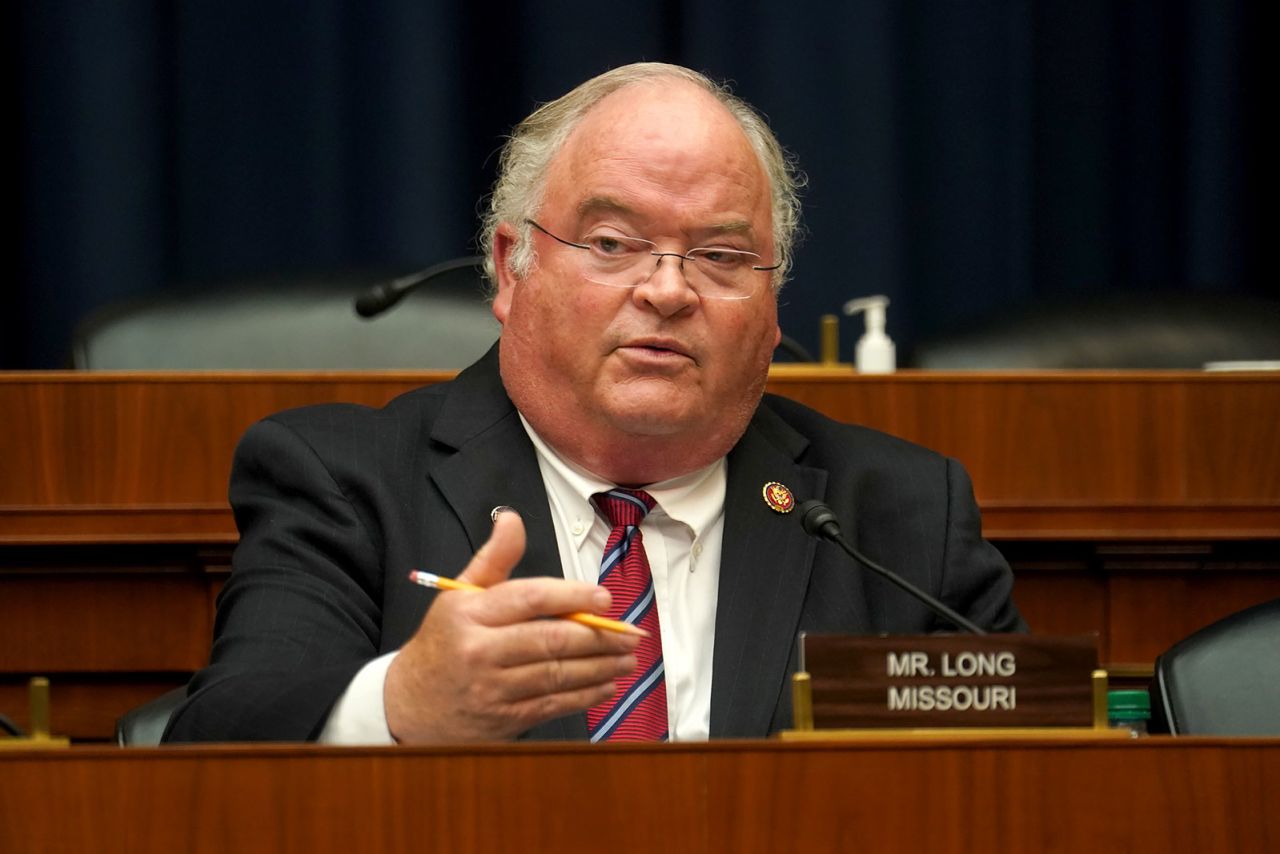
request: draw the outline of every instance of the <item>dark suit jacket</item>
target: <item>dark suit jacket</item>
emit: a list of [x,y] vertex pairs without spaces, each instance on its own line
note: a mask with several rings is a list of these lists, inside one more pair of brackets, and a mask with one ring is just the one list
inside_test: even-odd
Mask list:
[[[188,701],[174,714],[166,740],[300,740],[317,737],[334,703],[363,663],[404,643],[418,626],[435,593],[406,580],[417,567],[450,575],[460,571],[489,533],[491,507],[507,504],[519,510],[527,527],[528,548],[514,575],[562,574],[548,504],[533,448],[499,379],[496,348],[452,382],[414,390],[378,410],[352,405],[326,405],[283,412],[251,427],[237,449],[229,494],[241,536],[230,578],[220,597],[210,665],[192,679]],[[961,465],[925,449],[865,428],[840,424],[790,400],[767,395],[728,460],[724,537],[713,655],[711,737],[760,737],[790,725],[789,674],[794,671],[797,632],[914,633],[950,628],[896,588],[860,569],[834,547],[805,535],[796,514],[779,515],[766,505],[761,490],[769,480],[784,483],[800,501],[816,497],[828,502],[860,549],[983,626],[1000,632],[1025,628],[1010,598],[1012,575],[1000,554],[983,539],[970,483]],[[526,735],[536,738],[586,738],[584,713],[542,724]]]

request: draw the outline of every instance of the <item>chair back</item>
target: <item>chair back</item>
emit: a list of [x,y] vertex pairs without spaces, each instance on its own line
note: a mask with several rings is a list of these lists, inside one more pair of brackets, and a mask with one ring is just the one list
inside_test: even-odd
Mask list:
[[1152,731],[1183,735],[1225,735],[1280,736],[1280,598],[1240,611],[1200,630],[1174,645],[1157,659],[1151,689]]
[[162,736],[172,714],[186,698],[186,686],[173,689],[160,696],[128,712],[117,720],[115,733],[117,744],[122,747],[151,747],[160,745]]
[[355,298],[389,277],[374,273],[333,274],[266,278],[167,293],[106,308],[81,323],[73,336],[72,366],[82,370],[262,370],[459,369],[478,359],[497,339],[500,328],[487,303],[479,259],[460,259],[459,263],[437,265],[441,272],[420,285],[393,309],[367,320],[354,312]]
[[1232,295],[1137,295],[1129,294],[1032,307],[998,317],[967,331],[925,341],[916,346],[911,366],[930,370],[1071,369],[1168,369],[1199,370],[1209,362],[1280,361],[1280,301]]

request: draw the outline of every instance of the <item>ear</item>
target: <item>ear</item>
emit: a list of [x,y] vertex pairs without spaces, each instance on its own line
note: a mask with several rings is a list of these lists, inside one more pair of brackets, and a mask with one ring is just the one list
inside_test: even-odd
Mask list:
[[510,308],[514,290],[518,280],[510,265],[510,260],[521,237],[510,223],[504,222],[497,227],[493,243],[493,257],[497,289],[492,305],[493,314],[499,322],[505,324]]

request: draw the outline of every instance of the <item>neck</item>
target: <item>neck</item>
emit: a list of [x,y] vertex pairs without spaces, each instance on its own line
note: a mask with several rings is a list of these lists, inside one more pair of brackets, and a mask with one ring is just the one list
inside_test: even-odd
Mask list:
[[725,456],[740,436],[725,437],[713,445],[704,436],[695,444],[678,437],[658,437],[621,434],[614,439],[597,442],[584,442],[580,434],[558,435],[554,428],[548,431],[526,416],[527,422],[547,446],[566,461],[604,480],[622,487],[637,488],[672,479],[707,467]]

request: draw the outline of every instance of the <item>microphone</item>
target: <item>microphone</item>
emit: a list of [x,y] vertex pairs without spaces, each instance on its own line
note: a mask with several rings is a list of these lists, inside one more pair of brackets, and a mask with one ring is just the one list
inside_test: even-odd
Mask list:
[[388,310],[414,289],[439,276],[455,270],[470,267],[479,268],[484,259],[480,256],[470,256],[450,260],[436,264],[414,273],[385,282],[378,283],[355,298],[354,306],[357,314],[365,318],[372,318]]
[[973,634],[984,635],[986,631],[896,573],[876,563],[860,553],[842,537],[838,520],[832,510],[823,502],[812,499],[799,504],[801,524],[807,534],[836,544],[848,555],[881,577],[903,590],[928,607],[935,613],[957,626]]

